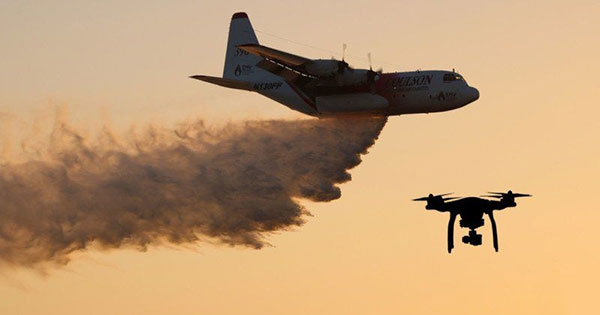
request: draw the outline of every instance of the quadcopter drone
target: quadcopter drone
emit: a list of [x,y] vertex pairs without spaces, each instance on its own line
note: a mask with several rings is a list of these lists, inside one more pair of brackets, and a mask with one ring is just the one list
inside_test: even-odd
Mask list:
[[491,192],[487,195],[483,195],[480,197],[494,198],[500,200],[493,200],[476,197],[468,197],[464,198],[456,197],[444,197],[452,193],[438,195],[428,194],[430,196],[413,199],[413,201],[427,201],[426,209],[431,210],[436,210],[440,212],[450,212],[450,217],[448,225],[448,251],[450,254],[454,246],[454,226],[457,215],[460,215],[461,219],[459,222],[461,228],[470,228],[469,234],[462,237],[463,243],[477,246],[482,244],[482,234],[477,234],[476,229],[484,225],[483,215],[487,214],[491,222],[493,235],[493,242],[496,253],[498,250],[498,241],[496,223],[493,214],[493,210],[502,210],[508,207],[516,207],[515,198],[520,197],[530,197],[530,194],[514,193],[510,189],[507,193],[495,192]]

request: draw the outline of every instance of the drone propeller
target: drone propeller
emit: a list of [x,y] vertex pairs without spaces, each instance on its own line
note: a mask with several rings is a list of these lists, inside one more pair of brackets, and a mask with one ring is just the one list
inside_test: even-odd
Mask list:
[[422,197],[414,199],[412,200],[415,201],[426,201],[431,200],[435,198],[440,198],[444,201],[446,201],[461,198],[459,197],[451,197],[443,198],[443,197],[454,193],[444,193],[446,194],[442,194],[436,195],[431,194],[428,196]]
[[498,198],[499,199],[503,197],[500,195],[480,195],[480,197],[494,198]]
[[515,198],[520,197],[530,197],[533,195],[521,193],[513,193],[510,189],[507,193],[499,192],[488,192],[488,195],[482,195],[482,197],[500,198],[499,199],[506,197],[511,197]]

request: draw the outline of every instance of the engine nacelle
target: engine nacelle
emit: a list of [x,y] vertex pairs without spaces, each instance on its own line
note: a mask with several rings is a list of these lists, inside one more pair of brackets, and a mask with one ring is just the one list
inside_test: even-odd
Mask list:
[[329,77],[334,75],[344,66],[342,61],[331,59],[332,60],[324,59],[317,59],[311,61],[305,65],[306,71],[312,75],[319,77]]
[[367,83],[369,79],[369,71],[361,69],[349,69],[341,73],[338,73],[335,77],[337,83],[341,86],[354,85],[358,85]]

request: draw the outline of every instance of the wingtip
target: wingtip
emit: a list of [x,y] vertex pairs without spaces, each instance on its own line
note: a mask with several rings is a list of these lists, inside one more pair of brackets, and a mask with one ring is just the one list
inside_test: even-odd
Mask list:
[[248,18],[248,15],[244,12],[237,12],[233,14],[232,19],[232,20],[240,18]]

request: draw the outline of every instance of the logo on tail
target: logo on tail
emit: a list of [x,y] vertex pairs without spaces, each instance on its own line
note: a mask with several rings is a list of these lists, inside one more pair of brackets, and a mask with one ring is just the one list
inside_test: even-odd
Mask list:
[[234,75],[237,77],[241,75],[250,75],[254,72],[252,66],[250,65],[237,65],[237,66],[234,71]]

